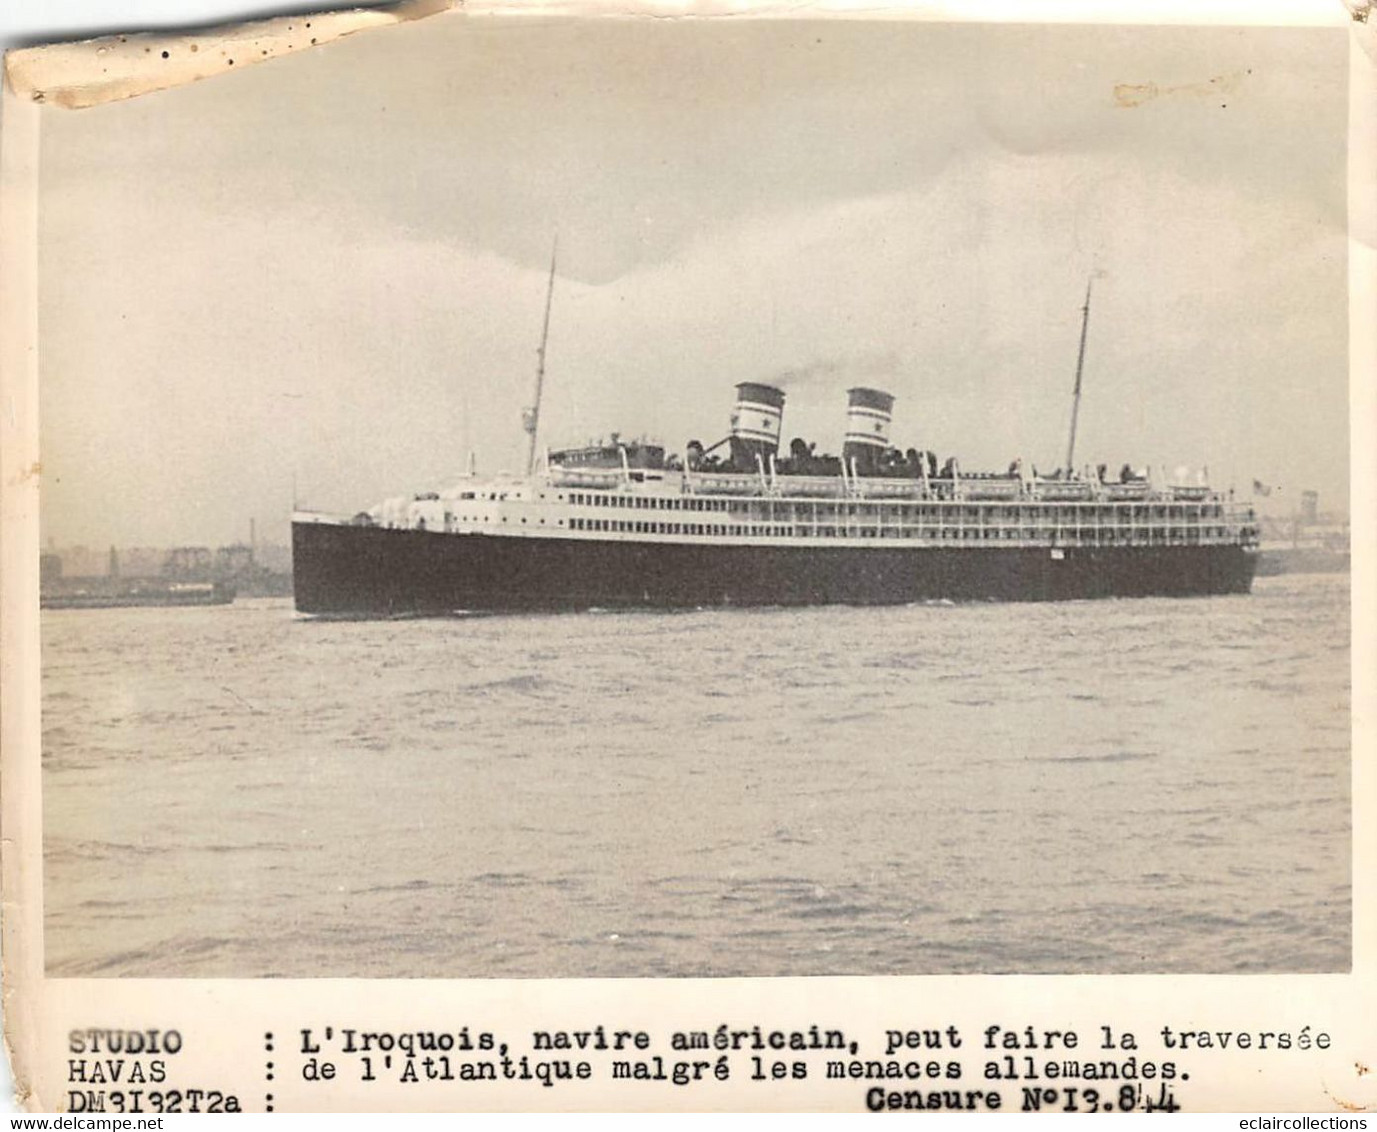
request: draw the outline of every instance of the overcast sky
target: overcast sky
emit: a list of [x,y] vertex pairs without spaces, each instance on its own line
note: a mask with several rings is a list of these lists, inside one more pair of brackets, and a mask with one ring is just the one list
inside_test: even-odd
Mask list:
[[[1077,461],[1208,466],[1216,485],[1277,484],[1273,505],[1314,487],[1326,508],[1347,506],[1347,321],[1345,237],[1346,32],[1337,30],[1087,28],[824,21],[503,19],[455,14],[356,36],[184,88],[77,112],[43,112],[40,312],[45,534],[66,545],[224,543],[248,532],[285,541],[294,477],[303,504],[352,513],[388,496],[450,485],[474,448],[481,471],[520,467],[552,237],[560,241],[541,439],[557,446],[611,433],[648,434],[675,448],[724,435],[736,381],[784,379],[785,431],[839,450],[847,386],[862,381],[897,394],[893,441],[960,457],[963,468],[1002,467],[1017,455],[1048,469],[1063,459],[1085,281],[1096,271]],[[1157,97],[1115,98],[1119,84],[1156,85]]]

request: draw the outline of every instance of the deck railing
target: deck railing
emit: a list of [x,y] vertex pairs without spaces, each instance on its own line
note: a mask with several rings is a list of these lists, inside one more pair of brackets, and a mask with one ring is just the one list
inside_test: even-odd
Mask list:
[[[712,497],[772,498],[943,501],[1044,501],[1051,502],[1172,500],[1182,502],[1221,501],[1223,495],[1204,486],[1175,484],[1156,490],[1145,479],[1120,482],[1087,479],[1052,479],[983,474],[942,478],[902,479],[876,477],[786,476],[738,472],[679,472],[657,474],[667,489],[686,495]],[[645,473],[607,468],[576,468],[555,466],[547,472],[549,482],[556,487],[623,490],[646,479]]]
[[1093,480],[1025,480],[1011,476],[976,476],[906,480],[854,477],[774,477],[736,473],[686,473],[653,485],[632,484],[617,470],[555,469],[549,471],[549,484],[569,490],[564,498],[574,505],[572,529],[675,536],[764,537],[813,540],[877,538],[909,544],[1070,547],[1233,545],[1257,546],[1258,524],[1252,509],[1206,487],[1177,485],[1156,489],[1143,480],[1112,484]]
[[901,502],[752,497],[677,498],[576,492],[568,500],[574,505],[575,529],[658,535],[708,535],[737,538],[848,539],[874,538],[941,545],[956,543],[998,546],[1155,546],[1256,544],[1258,527],[1251,510],[1216,501],[1189,503],[1160,500],[1113,503],[1040,502],[1035,500],[993,503],[950,501]]

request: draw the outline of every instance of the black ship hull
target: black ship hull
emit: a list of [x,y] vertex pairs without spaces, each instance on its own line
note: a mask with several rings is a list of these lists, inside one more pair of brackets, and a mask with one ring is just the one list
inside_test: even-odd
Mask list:
[[1146,547],[904,547],[751,545],[459,534],[299,521],[293,524],[295,604],[302,613],[343,616],[394,616],[451,612],[840,604],[899,604],[927,601],[1047,601],[1119,597],[1190,596],[1249,592],[1257,562],[1257,552],[1237,545]]

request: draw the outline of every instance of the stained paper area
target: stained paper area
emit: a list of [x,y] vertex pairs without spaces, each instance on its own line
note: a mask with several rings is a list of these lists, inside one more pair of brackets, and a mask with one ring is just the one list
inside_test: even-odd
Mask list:
[[186,84],[318,46],[358,32],[413,21],[451,9],[454,0],[410,0],[387,8],[355,9],[265,20],[197,32],[166,34],[123,34],[70,44],[57,44],[12,52],[5,57],[6,80],[17,93],[40,103],[72,108],[83,108]]

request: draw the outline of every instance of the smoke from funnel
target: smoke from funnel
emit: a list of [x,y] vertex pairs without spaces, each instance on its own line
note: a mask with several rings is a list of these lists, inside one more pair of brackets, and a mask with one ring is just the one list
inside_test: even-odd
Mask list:
[[861,384],[875,383],[880,384],[898,375],[903,365],[898,355],[890,351],[820,359],[785,370],[770,378],[770,384],[783,389],[796,389],[812,385],[825,385],[832,388],[849,382]]

